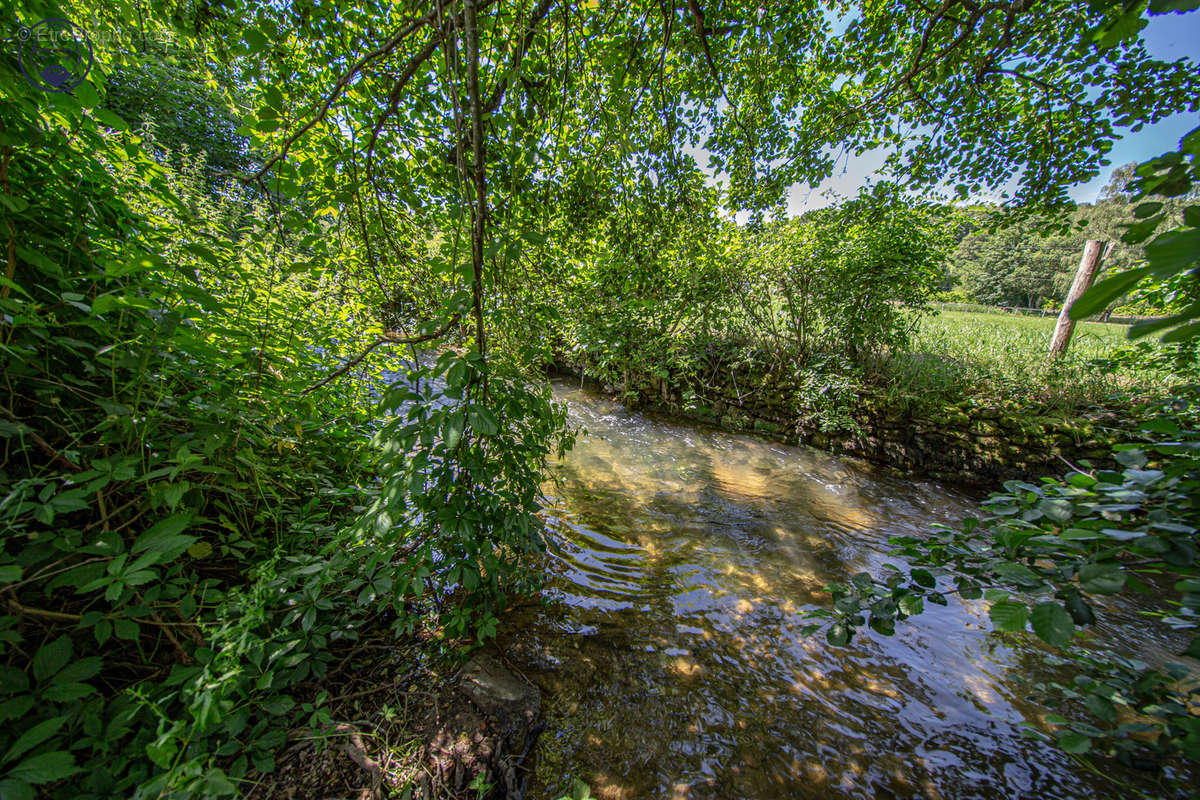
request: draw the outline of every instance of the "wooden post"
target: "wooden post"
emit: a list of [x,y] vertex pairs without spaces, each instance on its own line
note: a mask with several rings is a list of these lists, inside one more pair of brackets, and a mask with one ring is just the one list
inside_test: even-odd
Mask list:
[[1071,307],[1092,284],[1106,253],[1106,242],[1102,240],[1090,240],[1086,242],[1078,268],[1060,312],[1047,357],[1051,359],[1060,358],[1066,353],[1073,333],[1075,322],[1069,315]]

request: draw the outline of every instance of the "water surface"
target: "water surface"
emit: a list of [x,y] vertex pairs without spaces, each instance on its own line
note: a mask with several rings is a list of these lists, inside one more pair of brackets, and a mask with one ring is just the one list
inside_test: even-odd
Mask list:
[[1082,770],[1070,757],[1021,737],[1019,724],[1038,721],[1048,710],[1035,705],[1017,675],[1048,676],[1041,648],[992,635],[982,607],[953,602],[900,625],[894,638],[865,632],[843,649],[800,635],[804,609],[830,603],[822,586],[888,563],[889,535],[927,531],[932,522],[953,523],[973,511],[971,499],[945,487],[888,476],[828,454],[652,420],[585,392],[560,384],[555,390],[587,432],[557,468],[546,519],[550,536],[544,606],[529,604],[509,618],[498,642],[512,663],[543,689],[548,728],[542,736],[528,797],[554,800],[582,778],[598,798],[1054,797],[1121,796],[1119,788]]

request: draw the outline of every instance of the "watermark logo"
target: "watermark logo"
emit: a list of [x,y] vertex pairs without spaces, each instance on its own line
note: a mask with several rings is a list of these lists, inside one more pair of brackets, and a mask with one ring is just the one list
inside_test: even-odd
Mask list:
[[19,64],[27,79],[36,87],[48,92],[67,92],[81,84],[88,74],[93,64],[93,50],[91,42],[85,32],[69,20],[52,18],[40,21],[31,27],[21,29],[19,33]]

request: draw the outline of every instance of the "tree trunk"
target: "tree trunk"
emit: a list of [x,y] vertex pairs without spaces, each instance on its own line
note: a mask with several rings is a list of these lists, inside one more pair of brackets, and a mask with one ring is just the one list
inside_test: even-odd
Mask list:
[[1094,240],[1088,239],[1085,245],[1079,266],[1060,312],[1048,354],[1049,359],[1061,358],[1066,353],[1074,330],[1075,322],[1070,316],[1070,311],[1073,305],[1093,283],[1106,251],[1106,242],[1102,240]]

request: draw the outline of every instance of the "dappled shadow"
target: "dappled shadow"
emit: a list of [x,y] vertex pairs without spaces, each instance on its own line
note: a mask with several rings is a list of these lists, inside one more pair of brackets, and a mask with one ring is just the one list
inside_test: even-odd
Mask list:
[[1065,756],[1021,739],[1018,725],[1044,713],[1008,680],[1009,667],[1019,658],[1038,660],[991,637],[983,610],[974,604],[932,609],[889,639],[865,633],[844,649],[802,635],[805,609],[829,602],[821,587],[863,569],[878,573],[888,558],[887,536],[926,530],[932,521],[951,522],[972,507],[964,497],[929,485],[880,475],[823,453],[651,420],[584,393],[569,392],[573,419],[590,431],[561,465],[545,516],[549,538],[547,608],[524,607],[506,621],[500,645],[546,693],[547,733],[541,745],[532,797],[558,797],[574,776],[588,781],[596,797],[810,797],[1116,795],[1106,784],[1090,786]]

